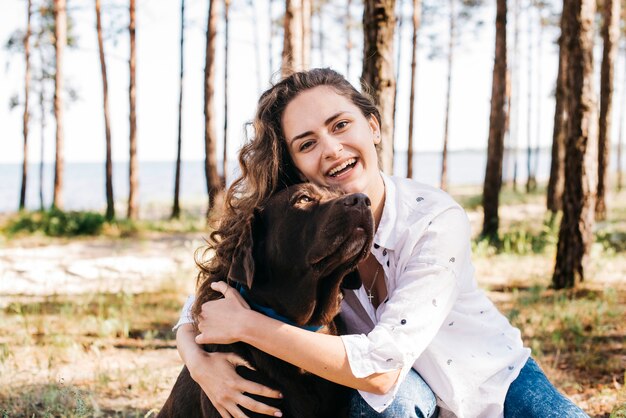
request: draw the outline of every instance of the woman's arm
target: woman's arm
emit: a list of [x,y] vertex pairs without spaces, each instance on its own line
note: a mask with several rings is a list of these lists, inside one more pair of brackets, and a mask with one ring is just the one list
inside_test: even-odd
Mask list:
[[281,412],[277,409],[257,401],[243,394],[245,392],[271,398],[278,398],[282,396],[279,391],[274,390],[243,378],[236,373],[235,367],[241,365],[251,367],[242,358],[232,353],[210,353],[205,351],[195,341],[195,331],[192,324],[184,324],[178,328],[176,338],[178,351],[183,361],[189,370],[191,376],[200,386],[222,417],[228,418],[233,417],[246,417],[238,406],[240,405],[251,411],[272,416],[282,416]]
[[356,389],[379,394],[384,394],[393,386],[399,376],[400,370],[373,374],[363,378],[356,378],[351,370],[345,348],[340,337],[307,331],[281,322],[245,308],[238,292],[234,291],[224,282],[213,283],[211,288],[224,294],[226,298],[209,302],[203,305],[200,321],[198,325],[201,332],[196,338],[197,343],[215,343],[222,344],[242,341],[285,361],[328,380]]

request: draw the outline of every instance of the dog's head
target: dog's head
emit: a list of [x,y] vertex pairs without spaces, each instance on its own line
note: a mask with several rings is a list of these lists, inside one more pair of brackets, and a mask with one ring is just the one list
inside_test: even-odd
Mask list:
[[369,198],[363,194],[342,195],[307,183],[289,187],[275,194],[268,202],[265,208],[255,214],[235,251],[228,278],[248,287],[250,298],[256,303],[270,307],[299,325],[326,325],[338,313],[341,296],[340,287],[358,288],[361,284],[355,269],[358,263],[367,256],[373,239],[373,221]]

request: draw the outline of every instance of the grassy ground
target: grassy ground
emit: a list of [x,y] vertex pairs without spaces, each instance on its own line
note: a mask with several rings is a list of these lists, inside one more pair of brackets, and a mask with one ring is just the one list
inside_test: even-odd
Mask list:
[[[141,293],[95,293],[78,296],[64,295],[61,288],[57,295],[32,297],[22,296],[2,297],[0,301],[0,417],[62,416],[71,417],[101,416],[134,417],[152,416],[164,401],[182,364],[175,350],[174,336],[170,329],[194,280],[187,272],[165,277],[157,290]],[[626,417],[626,389],[624,385],[626,362],[626,279],[626,253],[623,246],[626,233],[626,194],[614,198],[608,220],[596,226],[598,242],[593,246],[588,280],[576,291],[553,291],[549,287],[554,257],[555,230],[543,209],[543,195],[522,196],[506,191],[501,212],[503,219],[503,244],[496,249],[478,241],[473,248],[478,280],[498,306],[522,332],[523,339],[555,385],[594,417]],[[475,231],[480,227],[480,214],[474,189],[458,189],[454,195],[467,207]],[[11,241],[9,245],[34,245],[32,236]]]

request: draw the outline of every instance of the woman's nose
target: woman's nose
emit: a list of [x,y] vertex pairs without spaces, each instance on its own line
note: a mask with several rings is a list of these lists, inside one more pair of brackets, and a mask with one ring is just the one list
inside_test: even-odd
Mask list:
[[334,159],[338,158],[343,150],[343,145],[337,139],[330,136],[325,136],[323,141],[324,145],[324,152],[323,157],[329,159]]

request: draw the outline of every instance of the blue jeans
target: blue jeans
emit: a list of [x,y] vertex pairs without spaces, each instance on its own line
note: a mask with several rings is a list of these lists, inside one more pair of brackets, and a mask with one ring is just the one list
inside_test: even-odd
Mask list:
[[416,371],[411,368],[404,381],[400,386],[396,395],[392,403],[383,412],[379,413],[372,409],[356,390],[353,391],[350,402],[350,409],[349,418],[425,418],[436,417],[438,413],[435,396],[430,388]]
[[[534,360],[530,357],[517,378],[510,385],[505,399],[504,410],[504,418],[589,418],[587,414],[560,393],[550,382]],[[352,393],[349,418],[425,418],[437,416],[436,399],[432,391],[416,371],[411,369],[405,380],[401,385],[392,404],[381,413],[378,413],[369,406],[356,390]]]
[[536,417],[551,418],[588,418],[588,415],[558,391],[549,381],[541,369],[533,359],[529,358],[517,377],[510,386],[505,399],[504,418],[531,418]]

